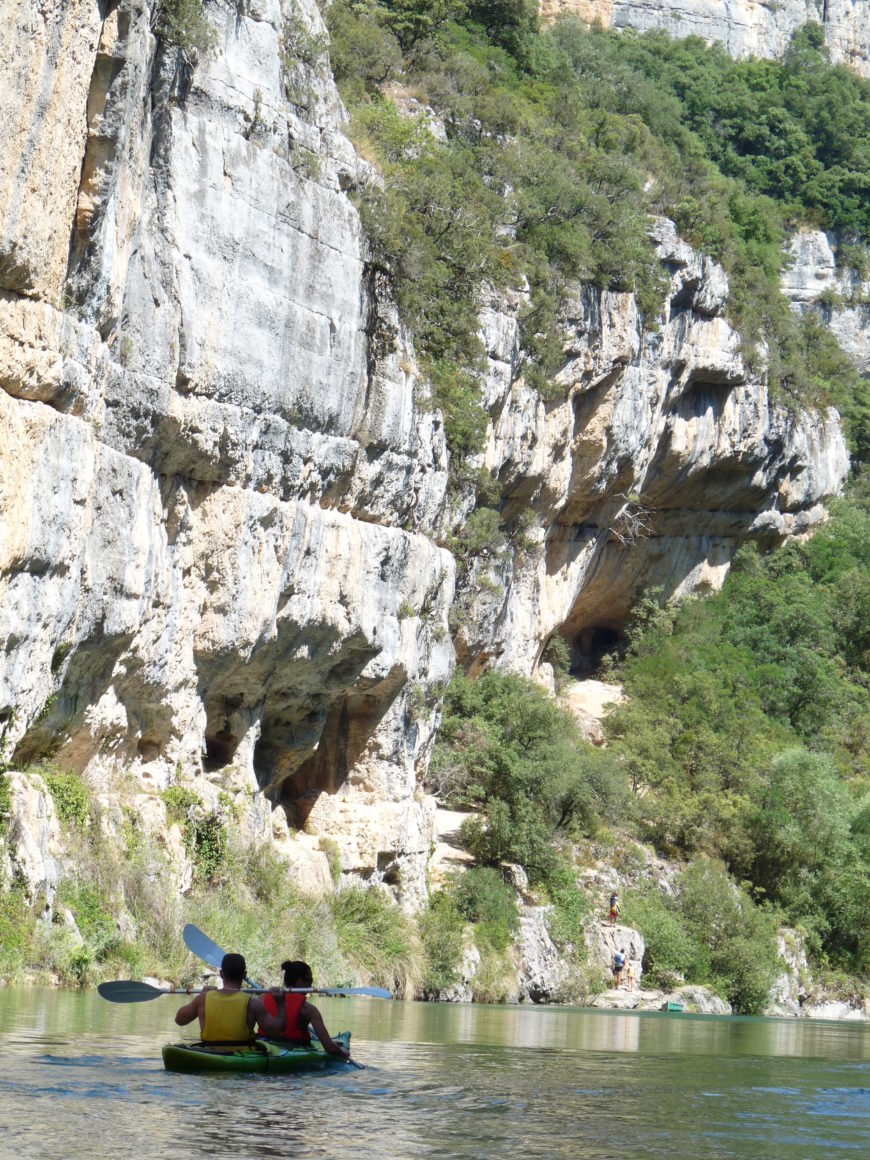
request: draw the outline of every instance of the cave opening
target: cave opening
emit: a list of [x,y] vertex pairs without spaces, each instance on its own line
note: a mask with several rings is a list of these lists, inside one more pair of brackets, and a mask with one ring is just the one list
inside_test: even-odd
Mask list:
[[574,636],[571,650],[570,673],[578,678],[593,676],[598,669],[604,656],[618,650],[622,642],[621,632],[612,625],[596,625],[585,627]]

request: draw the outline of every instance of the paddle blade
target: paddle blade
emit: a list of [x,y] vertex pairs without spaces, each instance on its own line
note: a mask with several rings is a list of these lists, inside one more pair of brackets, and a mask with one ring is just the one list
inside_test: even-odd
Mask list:
[[152,1000],[168,992],[143,982],[126,981],[111,981],[100,983],[97,989],[101,997],[111,1002],[118,1003],[132,1003]]
[[209,965],[217,969],[221,967],[225,952],[195,925],[188,923],[183,927],[183,939],[185,944],[190,951]]
[[[205,962],[216,969],[220,969],[225,955],[225,951],[193,924],[189,923],[183,927],[183,939],[185,944],[190,951]],[[260,985],[246,976],[245,981],[252,990],[257,991],[264,990]]]

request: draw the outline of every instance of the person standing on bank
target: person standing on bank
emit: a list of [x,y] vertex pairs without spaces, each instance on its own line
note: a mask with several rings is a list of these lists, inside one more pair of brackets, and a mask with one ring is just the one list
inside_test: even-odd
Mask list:
[[277,1030],[278,1026],[273,1021],[261,997],[241,990],[246,974],[246,963],[243,955],[231,953],[223,956],[220,971],[222,989],[206,988],[178,1010],[175,1015],[175,1023],[183,1027],[198,1018],[200,1023],[200,1037],[202,1043],[227,1046],[253,1042],[255,1024]]
[[625,949],[615,952],[613,959],[613,966],[614,986],[618,990],[621,986],[621,976],[625,965],[626,957]]
[[610,896],[609,907],[609,918],[611,927],[615,926],[619,913],[619,903],[618,892],[614,891]]
[[281,967],[284,972],[284,992],[274,990],[263,996],[263,1004],[269,1017],[267,1023],[260,1022],[260,1032],[266,1037],[309,1047],[311,1041],[309,1030],[310,1025],[323,1048],[330,1055],[346,1058],[350,1055],[345,1047],[330,1037],[318,1008],[308,1001],[308,996],[292,988],[313,988],[313,975],[309,964],[298,960],[282,962]]

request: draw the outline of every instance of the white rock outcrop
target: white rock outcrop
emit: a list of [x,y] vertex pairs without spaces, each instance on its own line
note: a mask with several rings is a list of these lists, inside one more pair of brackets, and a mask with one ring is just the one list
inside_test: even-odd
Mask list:
[[0,867],[0,883],[6,888],[15,885],[33,904],[39,904],[49,914],[53,906],[61,873],[62,846],[60,828],[52,796],[40,775],[13,773],[7,775],[10,807],[8,817],[4,819],[5,830]]
[[559,630],[571,647],[574,669],[592,668],[615,643],[629,611],[646,588],[662,587],[667,597],[721,586],[738,545],[750,539],[768,547],[825,519],[822,499],[839,491],[848,469],[848,456],[835,412],[795,414],[768,398],[766,382],[746,368],[740,338],[723,315],[729,285],[722,269],[680,240],[671,221],[657,221],[653,235],[671,284],[664,314],[654,330],[640,319],[633,295],[580,288],[562,326],[565,364],[558,378],[565,395],[547,403],[523,385],[516,303],[493,298],[481,318],[490,366],[487,400],[491,421],[484,463],[504,488],[506,521],[530,508],[538,531],[538,542],[497,563],[501,584],[466,582],[463,597],[470,609],[456,641],[461,656],[533,673],[551,633]]
[[862,279],[854,270],[838,267],[836,257],[838,239],[819,230],[802,229],[795,232],[791,238],[787,251],[790,263],[781,280],[783,292],[790,300],[794,309],[800,312],[815,311],[863,376],[870,376],[870,279]]
[[433,543],[446,489],[446,458],[439,418],[415,408],[413,374],[388,291],[368,265],[358,215],[345,191],[364,173],[343,133],[343,114],[325,58],[292,62],[291,30],[316,45],[325,32],[314,0],[294,4],[292,22],[278,0],[207,6],[218,48],[195,63],[154,39],[151,2],[125,0],[101,21],[99,5],[8,0],[0,34],[4,81],[0,122],[7,130],[0,190],[0,725],[7,754],[21,763],[47,750],[100,786],[102,769],[128,767],[160,789],[182,769],[241,771],[241,783],[284,805],[294,827],[346,837],[345,866],[389,878],[411,906],[422,898],[432,813],[417,791],[431,744],[438,689],[453,665],[446,618],[452,592],[454,560]]
[[722,44],[728,53],[737,58],[752,56],[779,58],[783,55],[795,30],[810,21],[822,24],[826,43],[834,63],[845,63],[863,76],[870,76],[870,8],[860,0],[541,0],[540,7],[544,20],[551,20],[565,12],[572,12],[588,23],[599,22],[605,27],[632,28],[641,31],[661,29],[676,37],[695,36]]

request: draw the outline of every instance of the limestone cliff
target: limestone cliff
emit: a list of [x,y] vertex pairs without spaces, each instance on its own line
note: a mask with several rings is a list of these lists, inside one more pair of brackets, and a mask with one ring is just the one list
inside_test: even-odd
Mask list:
[[794,31],[810,20],[822,24],[832,62],[845,64],[864,76],[870,75],[870,8],[859,0],[541,0],[541,13],[546,21],[566,12],[574,13],[588,23],[599,22],[605,27],[632,28],[642,31],[661,29],[676,37],[696,36],[721,43],[729,54],[738,58],[753,56],[778,58],[782,56]]
[[870,279],[864,279],[853,269],[838,267],[836,257],[837,239],[819,230],[797,230],[789,242],[788,252],[791,264],[783,275],[782,289],[797,311],[815,310],[836,338],[841,348],[865,377],[870,375]]
[[[439,692],[455,661],[448,626],[456,565],[445,548],[447,458],[440,416],[415,403],[417,371],[387,284],[373,271],[351,193],[371,176],[343,134],[343,115],[323,49],[325,32],[314,0],[215,1],[206,6],[217,46],[200,59],[154,35],[155,6],[146,0],[2,0],[0,130],[0,363],[0,755],[15,767],[47,754],[103,789],[119,769],[157,790],[181,775],[216,802],[219,789],[256,804],[242,812],[248,830],[292,846],[287,825],[339,841],[342,871],[391,886],[409,907],[421,901],[433,828],[432,804],[420,791],[437,722]],[[480,317],[490,362],[483,389],[491,427],[485,461],[505,486],[505,522],[525,508],[533,515],[525,544],[475,562],[463,578],[465,618],[455,637],[463,661],[534,671],[550,633],[562,631],[582,664],[618,631],[634,598],[651,583],[675,593],[721,582],[737,544],[749,536],[769,543],[814,525],[848,467],[836,416],[796,416],[769,405],[764,381],[749,375],[724,312],[725,276],[660,222],[655,227],[672,290],[659,328],[643,327],[631,297],[579,287],[564,326],[564,399],[546,403],[522,385],[515,303],[493,300]]]
[[532,673],[552,632],[558,629],[571,645],[575,669],[591,668],[616,641],[630,609],[645,587],[661,587],[668,596],[721,585],[737,546],[750,538],[768,545],[809,528],[823,516],[818,500],[838,490],[849,464],[835,415],[795,415],[768,400],[765,383],[746,370],[738,337],[723,315],[728,282],[720,268],[679,241],[670,222],[655,225],[658,251],[671,279],[669,300],[657,331],[643,328],[632,296],[583,288],[562,328],[566,363],[560,377],[565,399],[545,404],[516,378],[518,343],[515,319],[497,305],[483,319],[490,361],[490,440],[485,462],[502,481],[510,510],[531,504],[537,524],[535,539],[511,557],[481,560],[460,594],[470,607],[458,637],[459,650],[479,664],[484,657]]
[[290,30],[323,35],[316,4],[282,6],[275,0],[209,7],[218,49],[194,68],[181,51],[154,38],[152,5],[6,1],[0,23],[4,140],[0,230],[0,512],[0,713],[6,757],[20,763],[51,749],[61,764],[90,773],[123,765],[162,787],[179,765],[259,788],[285,805],[292,825],[342,830],[345,869],[405,876],[407,891],[419,898],[430,827],[428,808],[414,797],[431,741],[433,687],[449,675],[453,654],[446,631],[454,562],[432,541],[446,487],[445,450],[437,416],[417,413],[390,297],[368,268],[357,214],[346,193],[363,171],[342,132],[342,113],[325,60],[287,66]]

